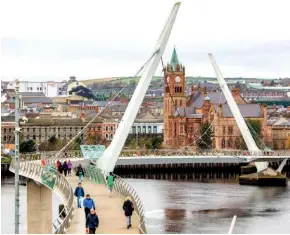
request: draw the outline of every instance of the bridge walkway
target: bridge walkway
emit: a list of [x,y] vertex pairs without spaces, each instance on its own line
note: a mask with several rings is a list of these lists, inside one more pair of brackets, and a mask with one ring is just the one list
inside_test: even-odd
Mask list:
[[[105,186],[100,184],[96,184],[84,177],[82,183],[85,193],[89,193],[91,197],[94,201],[96,205],[96,212],[99,217],[99,221],[100,221],[98,229],[96,231],[97,234],[139,234],[139,222],[134,212],[132,218],[132,228],[127,229],[126,224],[126,219],[122,208],[124,200],[117,194],[113,193],[110,199],[108,190]],[[71,226],[68,231],[68,234],[85,234],[85,216],[83,208],[78,208],[76,200],[75,198],[75,214],[72,220]],[[74,190],[77,186],[78,182],[78,177],[74,176],[67,177],[67,179],[71,184]]]

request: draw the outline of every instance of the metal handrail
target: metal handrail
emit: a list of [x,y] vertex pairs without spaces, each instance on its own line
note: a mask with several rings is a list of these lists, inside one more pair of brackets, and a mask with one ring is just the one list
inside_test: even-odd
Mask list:
[[[144,208],[140,198],[139,196],[133,188],[123,179],[117,175],[114,174],[115,178],[114,189],[117,194],[124,200],[128,195],[132,200],[132,202],[134,206],[134,212],[136,215],[139,221],[139,232],[142,234],[146,234],[147,232],[145,224]],[[85,167],[85,176],[89,179],[98,184],[100,184],[107,185],[106,178],[108,174],[108,173],[104,171],[93,166],[87,166],[89,167]]]
[[[56,171],[55,172],[56,176],[56,180],[54,185],[52,189],[59,197],[64,205],[64,207],[52,224],[55,234],[62,234],[67,233],[69,227],[73,217],[74,213],[74,199],[73,190],[70,184],[63,175]],[[44,167],[40,164],[35,162],[29,161],[20,161],[20,165],[19,174],[28,178],[32,179],[37,182],[42,183],[41,178],[43,173]],[[14,166],[14,161],[12,161],[10,165],[10,171],[13,172],[15,171]],[[65,217],[63,216],[65,213]]]

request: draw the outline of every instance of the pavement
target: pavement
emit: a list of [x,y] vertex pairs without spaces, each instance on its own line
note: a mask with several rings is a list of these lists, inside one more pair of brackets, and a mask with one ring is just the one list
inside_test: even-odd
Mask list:
[[[99,218],[99,226],[96,231],[97,234],[139,234],[139,222],[134,212],[132,218],[132,228],[127,229],[126,220],[122,206],[123,206],[124,201],[117,193],[113,193],[111,198],[109,198],[109,192],[106,186],[100,184],[96,184],[84,177],[82,185],[84,189],[85,193],[89,193],[91,197],[94,201],[96,206],[96,212]],[[84,208],[78,208],[76,200],[75,198],[75,214],[73,218],[69,229],[67,234],[85,234],[85,217]],[[67,179],[71,184],[74,190],[77,186],[78,182],[78,177],[74,176],[67,177]]]

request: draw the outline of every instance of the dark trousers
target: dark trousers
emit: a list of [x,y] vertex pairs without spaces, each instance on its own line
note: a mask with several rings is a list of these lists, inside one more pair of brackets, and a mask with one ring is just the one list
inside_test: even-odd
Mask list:
[[[90,209],[88,208],[83,209],[85,210],[85,219],[87,219],[88,214],[90,213]],[[85,221],[86,221],[87,220],[85,220]]]
[[96,228],[89,228],[89,234],[95,234],[96,230]]
[[64,174],[66,178],[67,175],[67,169],[64,169]]

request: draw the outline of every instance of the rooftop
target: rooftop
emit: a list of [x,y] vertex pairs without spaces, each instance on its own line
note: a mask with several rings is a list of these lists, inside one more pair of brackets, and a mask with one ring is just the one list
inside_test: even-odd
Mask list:
[[[241,113],[244,118],[259,118],[263,116],[262,111],[261,105],[257,104],[238,104],[238,108],[239,108]],[[233,116],[233,115],[228,104],[223,104],[222,107],[222,116],[228,118],[232,118]],[[214,105],[215,110],[217,113],[218,109],[218,105]]]

